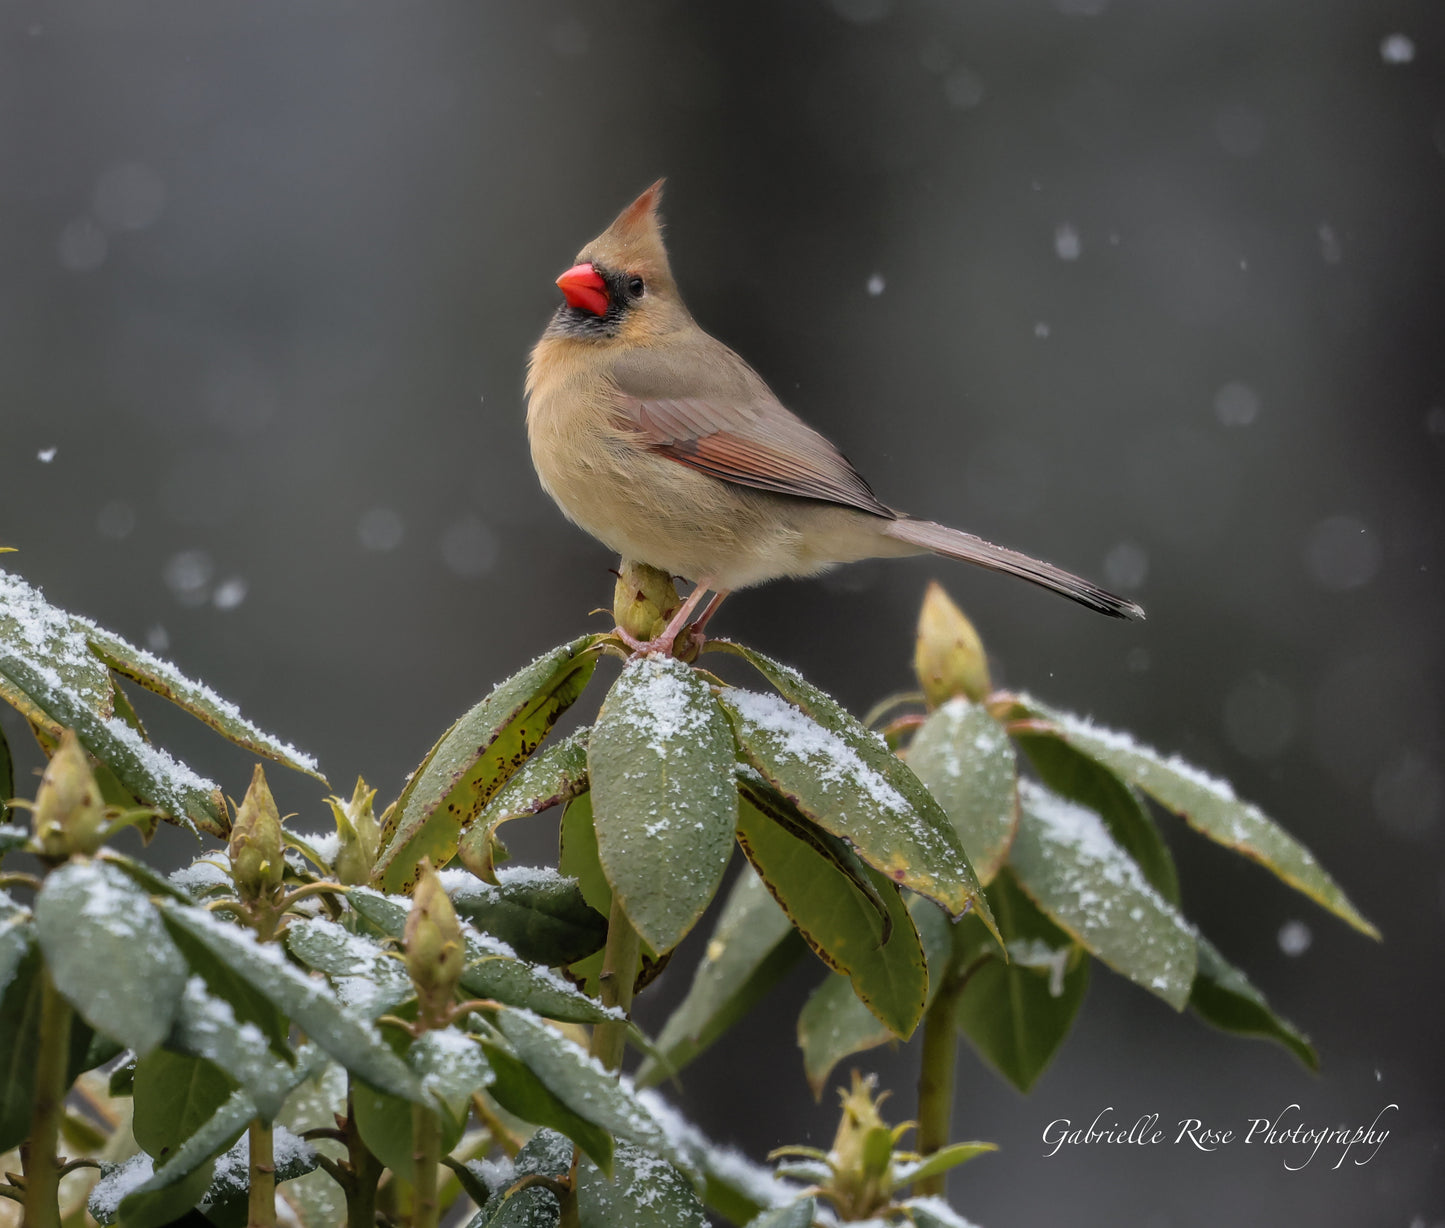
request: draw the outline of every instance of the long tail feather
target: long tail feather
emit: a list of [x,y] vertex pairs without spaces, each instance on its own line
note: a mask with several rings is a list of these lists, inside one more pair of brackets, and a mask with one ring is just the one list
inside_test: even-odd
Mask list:
[[1030,581],[1111,617],[1142,620],[1145,616],[1142,608],[1134,602],[1115,595],[1080,577],[1051,564],[993,544],[973,535],[932,522],[901,518],[887,524],[883,531],[886,535],[937,554],[969,562]]

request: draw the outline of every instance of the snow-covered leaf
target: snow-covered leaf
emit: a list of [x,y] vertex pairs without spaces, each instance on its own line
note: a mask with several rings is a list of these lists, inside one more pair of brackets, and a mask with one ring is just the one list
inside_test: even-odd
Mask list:
[[415,883],[422,858],[443,866],[455,855],[461,833],[512,775],[534,753],[556,720],[580,695],[595,669],[596,655],[588,651],[600,636],[588,635],[550,651],[502,683],[463,716],[437,742],[407,781],[382,835],[383,846],[374,881],[387,892],[407,891]]
[[694,925],[716,893],[732,851],[738,798],[733,781],[736,750],[730,728],[700,673],[674,659],[648,656],[630,660],[607,696],[590,737],[588,756],[593,814],[600,861],[612,890],[641,938],[657,953],[670,951]]
[[503,866],[497,871],[498,885],[470,880],[449,893],[456,911],[481,930],[510,945],[523,960],[550,966],[566,966],[601,949],[606,940],[607,918],[589,906],[576,881],[548,868]]
[[[791,748],[805,759],[804,780],[817,776],[843,780],[850,790],[863,792],[869,822],[846,821],[852,832],[820,824],[853,842],[862,858],[905,886],[938,901],[956,917],[971,907],[980,911],[988,928],[993,929],[986,899],[948,817],[916,775],[889,748],[881,736],[867,728],[827,694],[806,681],[797,671],[731,641],[717,640],[711,645],[741,656],[756,668],[785,700],[832,737],[818,744],[816,733],[774,708],[764,716],[785,739],[800,738]],[[905,823],[893,840],[885,838],[889,824]],[[817,822],[820,818],[799,804]]]
[[816,1202],[812,1197],[808,1197],[765,1212],[748,1222],[748,1228],[811,1228],[816,1215]]
[[287,962],[279,945],[257,943],[249,932],[218,921],[206,912],[166,900],[160,905],[168,925],[194,939],[253,989],[268,998],[314,1042],[354,1074],[374,1086],[402,1098],[419,1101],[424,1097],[418,1080],[378,1034],[370,1021],[342,1006],[319,979],[309,977]]
[[1148,882],[1136,862],[1113,840],[1097,814],[1030,781],[1020,781],[1021,820],[1009,861],[1023,889],[1052,920],[1108,965],[1181,1011],[1189,999],[1197,965],[1195,931]]
[[226,1104],[236,1089],[236,1083],[214,1064],[202,1058],[165,1049],[157,1049],[138,1060],[133,1080],[132,1094],[134,1104],[132,1131],[137,1143],[155,1159],[163,1163]]
[[1005,860],[1018,823],[1016,754],[1008,734],[983,706],[961,696],[949,700],[928,716],[908,748],[907,762],[951,818],[981,883],[989,884]]
[[620,1141],[616,1149],[612,1177],[604,1176],[593,1163],[584,1159],[578,1166],[578,1209],[581,1228],[702,1228],[706,1228],[708,1221],[702,1205],[688,1180],[671,1164],[650,1152]]
[[1228,784],[1175,757],[1167,757],[1120,732],[1100,727],[1085,719],[1044,705],[1028,696],[1016,696],[1016,708],[1033,719],[1047,720],[1064,740],[1110,768],[1210,838],[1261,863],[1286,882],[1367,935],[1378,938],[1378,930],[1359,913],[1309,850],[1251,803],[1240,800]]
[[327,975],[341,1003],[370,1019],[378,1018],[415,996],[415,988],[403,963],[374,940],[347,930],[344,926],[325,918],[309,918],[291,922],[284,936],[288,949],[305,965]]
[[36,928],[54,984],[90,1025],[144,1056],[170,1032],[188,975],[185,964],[150,900],[119,868],[102,862],[70,862],[48,875],[35,903]]

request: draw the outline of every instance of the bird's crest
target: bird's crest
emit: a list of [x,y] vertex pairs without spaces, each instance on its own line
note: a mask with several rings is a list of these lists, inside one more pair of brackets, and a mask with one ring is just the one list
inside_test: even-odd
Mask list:
[[613,272],[638,273],[654,282],[664,280],[671,286],[672,276],[662,233],[662,225],[658,210],[665,180],[658,179],[621,212],[605,231],[585,247],[579,255],[579,261],[591,261]]

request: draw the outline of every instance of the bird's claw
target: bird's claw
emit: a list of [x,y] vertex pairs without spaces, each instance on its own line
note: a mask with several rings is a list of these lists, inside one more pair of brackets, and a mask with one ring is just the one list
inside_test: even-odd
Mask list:
[[689,664],[696,660],[706,639],[704,631],[696,624],[690,624],[682,631],[672,636],[664,634],[649,640],[640,640],[621,626],[615,626],[613,632],[631,651],[633,659],[650,655],[671,656]]

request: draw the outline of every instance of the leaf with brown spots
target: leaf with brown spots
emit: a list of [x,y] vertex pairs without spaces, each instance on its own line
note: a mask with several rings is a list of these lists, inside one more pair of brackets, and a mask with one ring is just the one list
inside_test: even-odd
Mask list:
[[581,695],[595,667],[597,657],[588,650],[602,637],[590,634],[550,651],[502,683],[462,717],[440,739],[412,775],[394,807],[383,835],[383,850],[373,877],[378,886],[389,892],[409,891],[416,879],[419,862],[427,857],[438,867],[455,856],[460,836],[508,779],[533,754],[561,714]]

